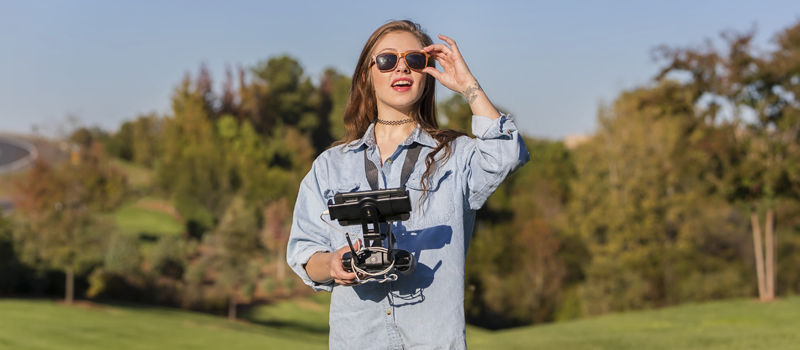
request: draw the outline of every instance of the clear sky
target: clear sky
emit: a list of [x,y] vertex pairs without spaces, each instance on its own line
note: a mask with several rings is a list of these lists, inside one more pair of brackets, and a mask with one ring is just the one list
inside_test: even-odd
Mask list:
[[[218,88],[226,65],[248,67],[275,55],[290,54],[299,60],[308,75],[315,79],[328,66],[350,76],[363,44],[372,31],[390,19],[412,19],[421,23],[434,38],[439,32],[455,39],[473,73],[496,105],[514,114],[520,128],[528,135],[555,138],[594,131],[598,103],[612,101],[621,90],[645,84],[657,73],[658,64],[652,60],[651,49],[662,44],[698,46],[725,30],[745,31],[756,27],[758,44],[768,45],[773,34],[800,21],[800,1],[498,1],[196,1],[46,1],[0,0],[0,131],[30,132],[34,124],[47,133],[65,122],[67,114],[78,117],[84,125],[96,125],[111,130],[140,113],[169,111],[169,99],[173,89],[187,72],[195,74],[202,63],[208,64]],[[439,85],[439,97],[447,97],[449,93]]]

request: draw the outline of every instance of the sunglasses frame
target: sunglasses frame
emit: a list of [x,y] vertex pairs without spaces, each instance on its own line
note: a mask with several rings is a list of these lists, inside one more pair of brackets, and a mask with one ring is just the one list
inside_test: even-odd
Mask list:
[[404,53],[390,52],[385,52],[377,54],[372,56],[371,65],[373,64],[378,65],[376,60],[378,56],[383,55],[394,55],[398,58],[393,67],[382,71],[379,67],[379,71],[383,72],[387,72],[392,70],[396,68],[399,63],[400,59],[405,60],[406,55],[413,53],[419,53],[423,54],[426,58],[425,65],[422,69],[416,69],[409,66],[407,61],[405,61],[408,68],[412,70],[418,72],[422,72],[426,66],[427,68],[430,61],[430,54],[424,51],[420,50],[411,50],[413,51],[408,51]]

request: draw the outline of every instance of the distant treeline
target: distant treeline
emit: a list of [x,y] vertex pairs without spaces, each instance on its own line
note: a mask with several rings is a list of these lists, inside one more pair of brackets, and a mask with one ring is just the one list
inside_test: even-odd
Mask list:
[[[599,108],[597,131],[571,150],[559,141],[526,138],[531,161],[510,177],[477,214],[476,228],[467,259],[467,314],[469,323],[494,329],[614,312],[726,298],[759,296],[763,300],[800,292],[800,101],[800,23],[779,33],[769,48],[753,47],[753,33],[723,35],[724,49],[662,47],[655,51],[664,66],[649,85],[623,92],[614,103]],[[15,215],[0,220],[0,294],[36,294],[48,273],[63,270],[68,300],[73,276],[78,276],[79,292],[88,297],[149,302],[203,310],[225,310],[235,318],[236,306],[310,292],[285,267],[284,253],[297,189],[315,157],[343,134],[342,116],[351,80],[329,68],[314,85],[295,59],[285,56],[270,59],[249,69],[227,73],[218,92],[205,68],[194,77],[188,76],[175,88],[169,115],[141,115],[112,132],[81,128],[70,135],[76,156],[64,164],[38,164],[18,182]],[[155,237],[120,234],[108,217],[123,204],[145,197],[159,198],[172,207],[185,226],[184,235]],[[471,115],[468,105],[458,94],[438,104],[443,126],[468,131]],[[125,170],[113,164],[117,158],[153,172],[152,183],[131,185]]]

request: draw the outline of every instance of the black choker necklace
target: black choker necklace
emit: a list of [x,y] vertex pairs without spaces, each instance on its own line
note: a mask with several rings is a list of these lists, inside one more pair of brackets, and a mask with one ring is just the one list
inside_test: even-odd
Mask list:
[[376,119],[377,123],[383,124],[386,125],[390,125],[394,126],[401,125],[408,123],[413,122],[413,118],[409,118],[407,119],[400,120],[394,121],[389,121],[378,119]]

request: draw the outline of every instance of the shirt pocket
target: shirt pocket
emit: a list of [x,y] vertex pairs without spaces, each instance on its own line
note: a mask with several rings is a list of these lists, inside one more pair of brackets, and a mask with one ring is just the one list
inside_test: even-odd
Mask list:
[[428,186],[427,193],[423,196],[423,189],[420,181],[423,174],[412,174],[406,184],[412,203],[412,209],[411,216],[406,225],[408,230],[422,229],[434,226],[445,224],[450,219],[454,212],[456,200],[454,196],[453,184],[455,183],[450,169],[446,171],[438,172],[431,176]]
[[357,191],[360,187],[360,183],[348,183],[346,184],[338,185],[330,189],[324,190],[323,197],[325,201],[325,205],[327,206],[329,200],[332,200],[337,193],[347,193]]

